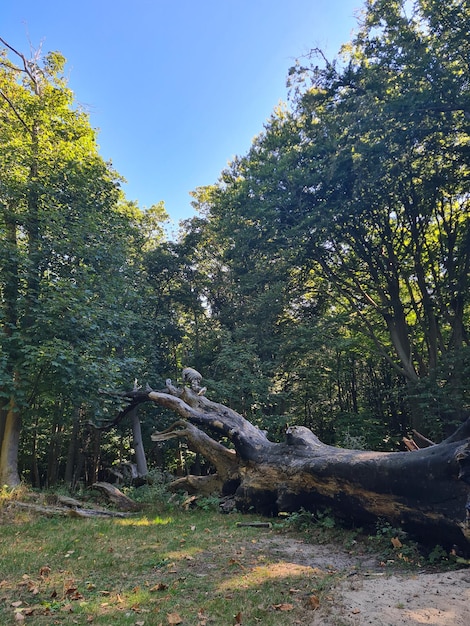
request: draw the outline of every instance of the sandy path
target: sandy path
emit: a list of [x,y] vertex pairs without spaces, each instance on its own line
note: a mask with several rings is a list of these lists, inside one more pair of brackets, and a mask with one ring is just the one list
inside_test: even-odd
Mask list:
[[355,554],[338,545],[316,545],[293,539],[286,541],[275,537],[265,540],[269,545],[269,552],[285,561],[337,573],[338,579],[326,602],[315,611],[306,612],[301,626],[418,626],[424,624],[428,626],[470,626],[470,568],[437,573],[396,571],[391,573],[384,570],[373,555]]

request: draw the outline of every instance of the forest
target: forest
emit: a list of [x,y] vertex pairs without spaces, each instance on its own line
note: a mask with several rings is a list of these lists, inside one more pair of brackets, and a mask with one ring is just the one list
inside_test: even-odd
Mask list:
[[325,444],[339,448],[388,452],[404,451],[403,438],[423,437],[435,443],[449,438],[470,414],[470,66],[470,9],[465,1],[415,0],[367,0],[354,38],[331,60],[318,48],[294,64],[287,77],[289,101],[275,109],[246,154],[233,159],[214,184],[191,192],[196,216],[183,222],[174,240],[165,233],[167,215],[163,201],[143,209],[123,195],[121,175],[99,156],[97,133],[66,83],[66,59],[60,51],[28,56],[0,38],[0,485],[14,487],[24,482],[41,489],[65,485],[73,492],[135,467],[140,480],[157,471],[179,476],[211,474],[211,465],[186,439],[154,435],[171,427],[176,417],[168,404],[136,403],[131,412],[125,400],[147,385],[154,391],[183,387],[182,370],[188,366],[200,371],[208,399],[230,408],[274,442],[281,442],[292,426],[310,429]]

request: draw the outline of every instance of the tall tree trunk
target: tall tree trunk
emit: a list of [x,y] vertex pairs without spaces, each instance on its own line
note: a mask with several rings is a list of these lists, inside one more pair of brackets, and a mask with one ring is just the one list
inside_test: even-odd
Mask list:
[[[56,485],[59,477],[59,462],[62,439],[62,432],[63,426],[57,422],[53,424],[50,440],[48,455],[47,484],[50,487]],[[58,413],[60,410],[60,404],[57,408]]]
[[6,343],[3,349],[6,356],[7,364],[6,371],[10,378],[10,384],[2,389],[3,393],[10,398],[1,409],[0,426],[0,485],[17,486],[20,482],[18,470],[18,462],[19,440],[21,428],[21,417],[13,390],[17,381],[16,364],[18,356],[18,305],[19,283],[18,254],[17,227],[15,216],[16,207],[3,206],[3,214],[7,251],[5,265],[3,269],[4,279],[3,296],[2,301],[4,322],[1,331],[6,339]]
[[76,407],[73,412],[72,425],[72,430],[69,442],[64,478],[66,484],[71,489],[73,489],[76,464],[79,456],[79,439],[80,417],[80,407]]
[[142,433],[140,421],[138,414],[138,409],[136,406],[131,413],[131,417],[133,437],[133,445],[137,468],[138,477],[144,477],[148,475],[148,471],[146,457],[142,437]]
[[91,485],[98,481],[98,476],[101,459],[101,432],[92,428],[90,433],[92,446],[92,453],[90,459],[90,463],[89,484]]
[[19,413],[16,409],[16,405],[13,396],[8,405],[4,410],[3,435],[1,440],[0,457],[0,485],[6,485],[13,488],[21,483],[18,471],[18,459],[19,443],[21,427],[21,418]]
[[32,456],[32,462],[31,460],[32,468],[31,472],[32,474],[32,486],[36,488],[41,488],[41,483],[38,462],[38,425],[39,419],[37,415],[34,427],[32,446],[31,454]]

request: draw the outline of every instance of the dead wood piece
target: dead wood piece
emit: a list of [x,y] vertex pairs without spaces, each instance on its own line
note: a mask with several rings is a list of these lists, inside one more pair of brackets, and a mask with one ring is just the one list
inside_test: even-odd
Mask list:
[[198,496],[194,495],[193,495],[184,500],[185,501],[181,504],[181,508],[185,509],[183,510],[187,510],[193,505],[194,505],[198,498]]
[[236,508],[236,501],[234,495],[227,495],[220,498],[219,507],[220,512],[227,514],[233,512]]
[[86,518],[107,517],[120,518],[124,518],[129,517],[130,513],[126,513],[120,512],[91,509],[74,508],[72,509],[68,509],[67,513],[69,517]]
[[264,528],[272,528],[272,524],[269,522],[237,522],[236,525],[238,527],[245,527]]
[[93,484],[93,488],[100,490],[108,499],[111,502],[123,511],[131,511],[135,512],[141,510],[142,506],[126,496],[118,489],[109,483],[103,482],[98,482]]
[[216,493],[220,493],[222,486],[222,482],[217,474],[211,474],[206,476],[201,476],[189,475],[178,479],[171,482],[169,486],[170,491],[174,492],[179,491],[185,491],[189,494],[196,494],[205,496],[209,496]]
[[437,444],[433,441],[427,438],[417,431],[413,430],[414,439],[417,443],[419,448],[423,448],[435,445]]
[[22,508],[50,517],[57,516],[64,516],[85,518],[96,517],[128,517],[130,513],[125,513],[109,511],[98,509],[86,509],[79,507],[70,508],[70,506],[62,506],[64,507],[41,505],[16,501],[12,501],[9,506],[13,505]]
[[40,505],[32,503],[27,503],[19,501],[11,501],[8,506],[13,506],[26,509],[49,517],[59,515],[63,516],[67,516],[70,509],[62,507],[54,506]]
[[[185,438],[193,449],[198,451],[214,466],[220,483],[219,487],[225,482],[239,475],[239,460],[234,450],[229,450],[223,445],[212,438],[189,422],[184,420],[179,420],[162,432],[153,433],[151,437],[153,441],[160,442],[176,437],[181,438]],[[180,488],[175,485],[175,488]]]
[[83,506],[83,503],[73,498],[65,496],[58,495],[57,497],[57,501],[61,504],[70,508],[79,508]]
[[410,438],[403,437],[403,442],[406,448],[410,451],[418,450],[420,448],[419,447],[413,439],[408,439]]
[[[233,494],[239,511],[252,511],[265,516],[276,516],[282,511],[291,512],[303,509],[314,512],[329,507],[340,519],[360,525],[375,524],[379,517],[393,525],[401,527],[414,537],[431,545],[440,544],[446,549],[455,545],[466,555],[470,555],[470,533],[466,512],[469,501],[470,471],[470,418],[458,428],[456,432],[441,443],[410,452],[384,452],[340,449],[323,443],[305,426],[290,426],[284,442],[271,442],[265,433],[229,407],[211,401],[205,396],[200,396],[187,386],[180,388],[169,386],[167,392],[143,391],[125,394],[130,400],[151,401],[176,413],[179,417],[177,425],[162,435],[156,434],[156,440],[163,440],[171,432],[171,436],[185,437],[191,448],[209,460],[222,480],[222,495]],[[227,440],[236,453],[230,451],[221,444]],[[414,442],[420,447],[422,441],[413,433]]]

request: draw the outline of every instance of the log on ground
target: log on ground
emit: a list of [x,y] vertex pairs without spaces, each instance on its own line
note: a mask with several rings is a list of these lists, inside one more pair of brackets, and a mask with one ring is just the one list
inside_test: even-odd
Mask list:
[[103,493],[109,501],[115,505],[119,509],[123,511],[129,511],[136,512],[141,510],[141,505],[129,498],[113,485],[106,482],[98,482],[93,484],[93,488],[97,489]]
[[[209,458],[216,468],[224,495],[234,494],[237,508],[267,515],[296,511],[302,508],[311,511],[327,507],[337,516],[352,524],[359,525],[376,522],[380,518],[405,529],[420,541],[451,548],[454,544],[466,554],[470,553],[470,538],[468,512],[470,473],[470,418],[453,435],[441,443],[411,452],[382,452],[342,449],[324,444],[309,429],[300,426],[287,429],[285,441],[278,443],[270,441],[264,432],[231,409],[199,395],[188,387],[175,388],[169,380],[166,390],[157,392],[150,389],[125,393],[131,404],[150,401],[174,411],[180,418],[175,428],[154,435],[154,440],[161,440],[174,436],[189,437],[192,448]],[[207,433],[230,440],[234,450],[227,450]]]

